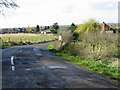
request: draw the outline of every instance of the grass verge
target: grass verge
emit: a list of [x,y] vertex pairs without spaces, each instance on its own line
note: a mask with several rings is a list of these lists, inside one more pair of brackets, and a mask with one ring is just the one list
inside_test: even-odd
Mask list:
[[83,57],[79,56],[72,56],[68,54],[61,52],[57,49],[55,49],[54,44],[50,44],[47,48],[49,50],[55,54],[55,55],[59,56],[65,60],[66,60],[73,63],[86,69],[102,76],[115,80],[119,82],[120,82],[120,76],[119,78],[120,74],[120,68],[111,67],[104,64],[100,62],[95,60],[96,59],[87,59]]
[[30,43],[25,43],[23,42],[19,43],[15,42],[5,43],[0,43],[0,45],[2,49],[14,46],[18,46],[25,45],[30,45],[37,44],[50,42],[55,41],[53,40],[48,40],[50,41],[45,41],[34,43],[28,42]]

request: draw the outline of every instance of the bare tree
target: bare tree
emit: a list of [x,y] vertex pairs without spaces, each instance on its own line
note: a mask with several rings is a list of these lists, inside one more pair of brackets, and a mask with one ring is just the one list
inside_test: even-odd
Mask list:
[[16,4],[15,0],[0,0],[0,14],[5,15],[5,13],[6,9],[17,8],[19,7],[17,3]]

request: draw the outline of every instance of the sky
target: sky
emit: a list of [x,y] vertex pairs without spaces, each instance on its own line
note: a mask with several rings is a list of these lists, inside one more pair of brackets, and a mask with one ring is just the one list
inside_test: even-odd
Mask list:
[[34,26],[38,25],[42,26],[51,25],[56,22],[58,22],[59,25],[70,25],[71,23],[80,24],[81,24],[92,18],[101,23],[101,22],[112,23],[117,23],[118,21],[118,1],[120,0],[16,0],[16,1],[20,7],[21,8],[14,9],[10,9],[6,15],[7,16],[0,16],[0,28],[5,28],[22,27]]

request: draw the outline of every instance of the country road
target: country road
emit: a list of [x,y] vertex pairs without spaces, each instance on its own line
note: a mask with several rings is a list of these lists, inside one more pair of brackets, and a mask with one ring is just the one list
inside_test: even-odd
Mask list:
[[50,44],[51,43],[47,43],[43,44],[30,45],[22,46],[18,46],[7,48],[2,50],[2,88],[117,88],[118,84],[108,79],[106,79],[102,77],[92,73],[67,61],[64,60],[57,56],[56,56],[46,49],[45,48],[46,46]]

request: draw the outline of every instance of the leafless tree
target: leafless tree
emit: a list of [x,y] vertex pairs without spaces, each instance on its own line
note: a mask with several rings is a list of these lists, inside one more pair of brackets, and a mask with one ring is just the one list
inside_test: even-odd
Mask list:
[[0,0],[0,14],[5,15],[6,8],[7,9],[9,9],[14,8],[14,9],[19,7],[17,3],[16,4],[15,0]]

